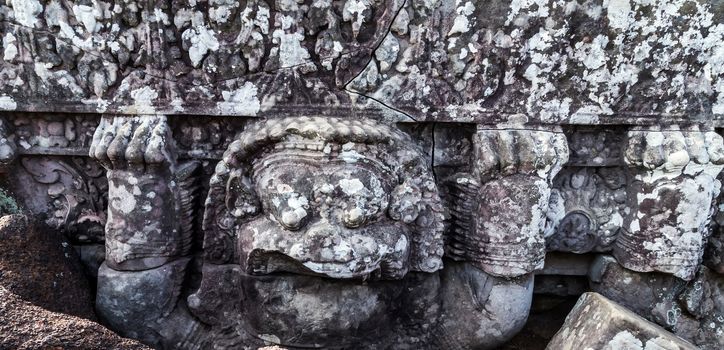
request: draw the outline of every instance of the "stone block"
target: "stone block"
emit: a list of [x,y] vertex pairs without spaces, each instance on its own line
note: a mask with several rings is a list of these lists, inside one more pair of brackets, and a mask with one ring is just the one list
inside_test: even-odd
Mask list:
[[596,293],[584,293],[568,316],[564,325],[549,343],[546,349],[554,350],[579,349],[636,350],[646,350],[661,349],[672,350],[697,349],[693,345],[679,338],[657,325],[648,321],[629,310]]
[[724,278],[701,265],[695,278],[688,282],[668,274],[656,272],[642,273],[626,269],[610,256],[599,256],[591,265],[590,282],[591,289],[618,303],[649,320],[704,349],[718,350],[724,348]]

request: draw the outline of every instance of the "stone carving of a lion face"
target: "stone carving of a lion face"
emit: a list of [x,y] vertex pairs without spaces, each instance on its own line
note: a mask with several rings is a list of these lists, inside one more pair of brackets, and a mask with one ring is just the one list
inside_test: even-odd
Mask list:
[[348,120],[332,118],[295,118],[263,121],[242,132],[228,149],[213,175],[206,204],[203,278],[199,291],[189,298],[189,304],[196,314],[208,323],[233,326],[258,339],[291,346],[325,346],[381,336],[395,328],[401,315],[420,312],[399,299],[408,299],[410,294],[430,294],[425,283],[409,283],[408,273],[428,275],[442,268],[443,243],[442,207],[430,167],[421,150],[411,143],[407,135],[389,126],[367,120]]

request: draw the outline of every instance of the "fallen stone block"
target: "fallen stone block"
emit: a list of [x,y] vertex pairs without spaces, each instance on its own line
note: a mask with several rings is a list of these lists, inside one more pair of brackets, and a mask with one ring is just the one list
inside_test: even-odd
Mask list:
[[611,256],[601,255],[594,260],[589,277],[591,290],[604,296],[665,329],[705,350],[718,350],[724,348],[724,277],[712,272],[704,266],[700,266],[695,278],[688,282],[669,274],[654,272],[645,273],[632,271],[623,267]]
[[563,326],[553,338],[546,348],[551,350],[582,349],[627,350],[646,350],[661,349],[672,350],[697,349],[696,347],[655,324],[648,321],[622,306],[615,303],[599,294],[590,292],[582,295],[577,303],[569,314]]

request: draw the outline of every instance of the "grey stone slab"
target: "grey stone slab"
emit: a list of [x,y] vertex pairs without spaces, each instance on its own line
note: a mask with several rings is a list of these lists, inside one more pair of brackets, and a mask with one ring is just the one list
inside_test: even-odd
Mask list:
[[481,121],[495,123],[521,120],[554,124],[652,124],[663,122],[719,120],[724,112],[721,59],[716,46],[723,38],[721,7],[706,1],[591,1],[583,3],[557,0],[531,1],[454,2],[417,0],[290,2],[215,2],[208,6],[193,1],[165,2],[158,6],[147,0],[76,5],[32,0],[13,0],[0,5],[2,44],[0,54],[0,110],[140,114],[197,114],[267,116],[310,114],[340,115],[361,113],[391,120]]
[[600,256],[592,263],[590,278],[591,289],[624,306],[639,315],[665,328],[678,336],[687,340],[703,349],[715,350],[724,347],[724,278],[701,265],[694,279],[687,282],[672,275],[658,272],[642,273],[626,269],[610,256]]
[[596,293],[584,293],[568,315],[563,326],[550,342],[546,349],[555,350],[577,349],[638,350],[664,349],[669,350],[693,350],[698,348],[671,333],[637,315],[631,311],[615,303]]

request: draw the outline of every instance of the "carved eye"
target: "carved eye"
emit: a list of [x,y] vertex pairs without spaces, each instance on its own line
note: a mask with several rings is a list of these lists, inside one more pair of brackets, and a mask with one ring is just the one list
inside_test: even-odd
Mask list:
[[300,229],[306,216],[306,212],[300,213],[296,210],[288,209],[282,211],[277,215],[277,219],[282,226],[289,230],[294,231]]
[[309,215],[309,203],[306,197],[295,192],[289,192],[278,194],[272,199],[274,217],[284,228],[292,231],[299,230],[304,224]]
[[357,228],[363,225],[367,219],[364,213],[359,207],[353,206],[354,207],[344,210],[342,220],[345,226],[349,228]]

